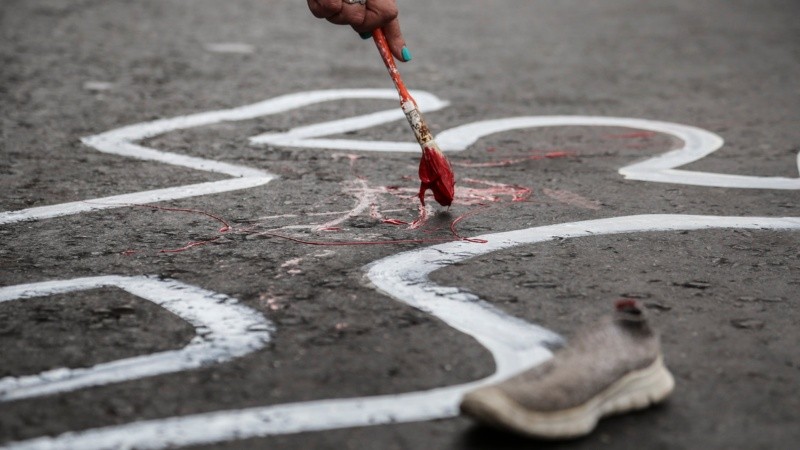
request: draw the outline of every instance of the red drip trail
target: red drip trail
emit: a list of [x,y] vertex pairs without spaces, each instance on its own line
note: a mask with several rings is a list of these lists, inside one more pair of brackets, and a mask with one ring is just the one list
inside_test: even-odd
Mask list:
[[459,216],[451,222],[450,226],[450,230],[453,236],[458,238],[454,240],[461,240],[474,243],[487,243],[488,241],[483,239],[475,238],[470,238],[461,236],[456,229],[456,225],[460,222],[466,218],[476,215],[484,210],[488,209],[488,207],[483,207],[466,213]]
[[[234,230],[226,220],[216,215],[201,210],[182,208],[166,207],[148,204],[138,204],[132,206],[172,212],[179,212],[199,214],[212,218],[222,224],[222,227],[217,231],[220,233],[226,233]],[[157,253],[179,253],[194,247],[202,246],[220,239],[221,236],[219,236],[208,240],[200,241],[192,241],[179,248],[171,249],[162,249]],[[121,252],[122,255],[129,256],[139,252],[135,250],[131,249]]]
[[223,225],[218,231],[221,233],[225,233],[232,230],[232,227],[222,218],[216,215],[201,210],[181,208],[168,207],[164,207],[155,205],[147,204],[138,204],[133,206],[167,211],[192,213],[204,215],[213,219],[219,222]]
[[160,253],[179,253],[187,250],[194,247],[202,246],[215,241],[221,237],[217,237],[212,239],[203,241],[193,241],[182,247],[174,249],[163,249],[158,252]]

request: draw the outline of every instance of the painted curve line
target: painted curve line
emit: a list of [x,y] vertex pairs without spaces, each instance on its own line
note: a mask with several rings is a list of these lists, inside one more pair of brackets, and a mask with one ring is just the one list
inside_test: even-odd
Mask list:
[[269,342],[274,326],[258,312],[239,303],[236,299],[176,281],[144,276],[99,276],[19,285],[0,288],[0,303],[104,287],[116,287],[162,307],[194,326],[197,335],[184,348],[116,360],[85,368],[59,368],[28,376],[0,378],[0,402],[18,400],[157,375],[182,371],[231,360],[263,348]]
[[800,217],[733,217],[659,214],[618,217],[537,227],[479,236],[488,244],[478,245],[462,242],[453,242],[401,253],[379,260],[366,267],[367,276],[377,289],[397,300],[435,316],[451,326],[475,338],[491,352],[496,361],[497,371],[490,377],[474,382],[419,392],[358,398],[322,400],[173,417],[67,433],[54,437],[44,437],[8,444],[5,448],[10,450],[77,449],[108,449],[125,448],[150,449],[205,444],[273,435],[392,423],[410,422],[452,417],[457,414],[457,406],[463,392],[476,386],[510,376],[549,358],[548,343],[557,338],[552,332],[505,314],[473,294],[454,288],[434,285],[427,276],[434,270],[490,252],[554,240],[628,233],[732,228],[745,229],[800,231]]
[[[92,211],[206,195],[251,188],[269,183],[278,176],[262,170],[224,162],[163,151],[139,145],[134,142],[170,132],[225,122],[248,120],[281,113],[323,102],[346,99],[396,99],[396,91],[388,89],[332,89],[289,94],[252,104],[224,110],[211,111],[130,125],[99,134],[83,138],[83,143],[103,153],[111,154],[228,175],[235,178],[160,189],[12,211],[0,212],[0,225],[57,217]],[[405,118],[399,108],[393,109],[301,128],[309,132],[342,133],[354,128],[355,123],[367,127]],[[448,103],[427,92],[414,91],[420,104],[432,111],[445,107]],[[358,141],[362,147],[369,146],[369,141]]]
[[[161,151],[139,145],[133,142],[168,132],[229,121],[247,120],[288,111],[322,102],[346,99],[395,99],[396,93],[390,89],[333,89],[294,93],[231,109],[206,112],[131,125],[81,139],[84,143],[101,152],[230,175],[232,179],[161,189],[13,211],[0,212],[0,225],[69,215],[83,212],[211,194],[250,188],[266,184],[277,176],[261,170],[213,160]],[[528,128],[562,126],[608,126],[634,128],[669,134],[683,141],[682,147],[621,168],[617,171],[625,177],[634,180],[715,187],[800,190],[800,178],[752,176],[681,170],[675,168],[699,160],[721,148],[724,142],[718,135],[696,127],[667,122],[641,119],[597,116],[524,116],[474,122],[443,131],[436,138],[441,148],[448,152],[463,151],[482,137],[499,132]],[[282,133],[267,133],[249,138],[252,144],[302,148],[316,148],[379,152],[419,152],[417,143],[340,139],[320,139],[325,136],[361,130],[404,118],[398,107],[373,113],[297,127]],[[413,91],[422,109],[434,112],[450,104],[427,92]],[[800,152],[796,164],[800,174]]]
[[[459,152],[467,149],[481,138],[495,133],[530,128],[570,126],[611,127],[621,127],[652,131],[669,135],[680,139],[684,144],[679,148],[621,168],[617,171],[627,179],[644,181],[715,187],[762,189],[800,190],[800,176],[796,178],[738,175],[675,169],[699,160],[722,148],[724,140],[716,134],[700,128],[671,122],[631,118],[594,116],[520,116],[473,122],[445,130],[436,136],[436,141],[444,152]],[[283,133],[266,133],[249,139],[255,144],[268,144],[292,147],[360,150],[383,152],[420,152],[417,143],[381,141],[365,141],[338,139],[318,139],[319,137],[336,133],[338,126],[343,126],[345,131],[361,130],[378,124],[355,118],[295,128]],[[800,175],[800,151],[796,163]]]

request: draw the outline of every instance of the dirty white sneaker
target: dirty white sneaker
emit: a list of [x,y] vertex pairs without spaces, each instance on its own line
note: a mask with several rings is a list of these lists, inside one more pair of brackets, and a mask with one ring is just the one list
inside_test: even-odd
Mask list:
[[617,302],[615,316],[604,318],[596,324],[581,331],[549,361],[500,383],[479,388],[466,394],[461,403],[461,412],[479,421],[500,428],[539,438],[556,439],[576,437],[591,433],[600,417],[644,408],[665,399],[674,389],[674,379],[663,363],[658,336],[650,327],[640,305],[632,300],[623,299]]

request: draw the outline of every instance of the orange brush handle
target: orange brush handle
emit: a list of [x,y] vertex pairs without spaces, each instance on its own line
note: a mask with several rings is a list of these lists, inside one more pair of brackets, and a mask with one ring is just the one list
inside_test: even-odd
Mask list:
[[394,58],[389,47],[388,43],[382,30],[379,28],[373,31],[373,39],[386,67],[395,86],[400,96],[402,102],[411,101],[416,107],[416,103],[406,88],[395,63]]

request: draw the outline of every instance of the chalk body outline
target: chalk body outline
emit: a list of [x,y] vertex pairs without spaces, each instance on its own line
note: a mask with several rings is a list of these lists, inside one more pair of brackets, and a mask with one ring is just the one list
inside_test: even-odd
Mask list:
[[[147,449],[219,443],[232,440],[360,426],[410,422],[452,417],[458,414],[458,402],[465,391],[511,375],[543,361],[550,355],[547,346],[554,334],[540,327],[512,317],[514,322],[505,332],[496,326],[503,313],[472,294],[455,287],[439,286],[429,280],[430,273],[449,264],[521,245],[538,244],[562,239],[585,238],[618,234],[688,230],[736,229],[800,231],[800,217],[742,217],[654,214],[610,218],[558,224],[484,235],[479,237],[488,241],[485,245],[453,242],[412,250],[383,258],[365,267],[367,276],[377,289],[390,297],[438,317],[451,326],[474,337],[492,353],[497,365],[497,372],[482,380],[419,392],[355,398],[320,400],[180,416],[66,433],[53,437],[42,437],[8,444],[7,450],[27,450],[77,449],[90,450],[125,448]],[[476,321],[453,313],[467,311],[474,308],[490,313]],[[517,340],[517,332],[525,333]]]
[[197,368],[211,364],[225,362],[263,348],[270,340],[275,327],[263,315],[230,297],[176,281],[147,276],[109,276],[102,276],[49,281],[10,286],[0,288],[0,303],[106,287],[116,287],[157,305],[176,315],[194,327],[197,335],[183,348],[115,360],[84,368],[59,368],[32,375],[0,378],[0,403],[69,391]]
[[[419,266],[420,252],[432,251],[425,258],[452,252],[453,261],[475,257],[465,246],[481,247],[464,243],[449,243],[391,256],[371,264],[365,269],[375,288],[398,300],[441,318],[450,325],[471,335],[492,352],[499,370],[484,380],[418,392],[361,398],[324,400],[175,417],[68,433],[9,444],[6,448],[115,448],[122,446],[149,448],[219,442],[233,439],[387,423],[424,420],[455,416],[457,403],[464,390],[508,376],[548,358],[547,343],[560,339],[554,333],[507,314],[459,288],[432,285],[426,275],[448,263],[441,259],[421,270],[396,273],[406,257]],[[305,91],[223,111],[213,111],[132,125],[83,139],[86,144],[104,152],[231,175],[232,179],[18,211],[0,213],[0,224],[54,217],[101,209],[222,192],[266,184],[276,176],[257,169],[155,150],[138,145],[133,142],[170,131],[226,121],[245,120],[267,115],[258,111],[266,105],[277,113],[322,101],[350,98],[394,98],[395,92],[388,89]],[[437,138],[442,149],[451,152],[462,151],[484,136],[508,130],[549,126],[615,126],[663,132],[683,140],[683,147],[618,169],[626,178],[648,181],[743,188],[800,189],[799,179],[732,175],[673,170],[721,149],[724,141],[714,133],[685,125],[639,119],[587,116],[527,116],[474,122],[445,130]],[[553,225],[484,236],[489,241],[486,252],[555,239],[619,233],[695,229],[734,228],[800,230],[799,218],[720,217],[716,216],[644,215]],[[419,152],[416,143],[338,139],[320,139],[334,132],[355,131],[402,118],[399,108],[298,127],[283,133],[270,133],[252,137],[250,143],[275,146],[373,151]],[[424,93],[414,93],[424,110],[433,111],[447,106],[447,102],[425,104]],[[525,238],[525,233],[533,233],[537,238]],[[350,414],[342,414],[342,408],[350,408]],[[340,96],[358,93],[364,97]],[[478,320],[471,319],[475,314],[484,315]],[[310,93],[316,100],[308,103]]]
[[[84,212],[213,194],[256,187],[271,182],[277,175],[254,168],[152,149],[134,142],[169,132],[224,122],[248,120],[280,113],[328,101],[352,99],[395,99],[396,93],[390,89],[332,89],[288,94],[252,104],[223,110],[215,110],[130,125],[81,139],[84,143],[100,152],[229,175],[235,178],[216,181],[18,210],[0,212],[0,225],[69,215]],[[608,126],[634,128],[669,134],[683,141],[683,147],[619,168],[618,173],[632,180],[714,187],[800,190],[800,178],[752,176],[681,170],[675,168],[697,161],[722,148],[724,141],[720,136],[696,127],[668,122],[631,118],[592,116],[519,116],[472,122],[443,131],[435,138],[444,152],[462,152],[482,137],[505,131],[540,127],[571,126]],[[383,152],[419,152],[417,143],[342,139],[320,139],[331,134],[361,130],[404,118],[401,110],[395,108],[357,116],[296,127],[282,133],[266,133],[249,138],[252,144],[302,148]],[[425,91],[413,91],[421,108],[432,113],[450,104]],[[795,159],[800,174],[800,151]]]

